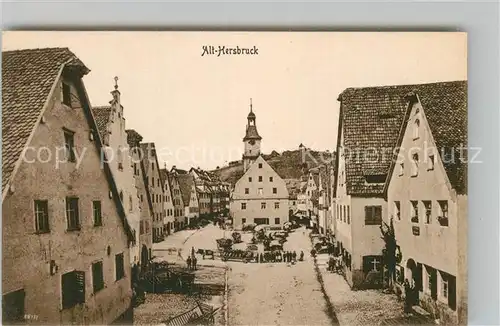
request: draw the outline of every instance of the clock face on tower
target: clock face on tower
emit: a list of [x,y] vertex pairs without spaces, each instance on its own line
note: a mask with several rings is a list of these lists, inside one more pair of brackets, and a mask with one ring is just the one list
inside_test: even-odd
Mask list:
[[255,144],[255,140],[250,140],[249,143],[250,145],[254,145]]

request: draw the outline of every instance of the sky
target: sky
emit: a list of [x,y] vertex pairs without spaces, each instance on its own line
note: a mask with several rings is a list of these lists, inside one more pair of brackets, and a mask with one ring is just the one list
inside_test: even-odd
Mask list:
[[[91,71],[83,80],[93,106],[108,105],[117,75],[127,129],[135,129],[144,137],[143,142],[154,142],[159,154],[159,164],[181,168],[200,167],[209,170],[241,158],[246,124],[251,98],[258,131],[262,138],[262,152],[294,150],[302,143],[307,147],[317,150],[335,150],[339,108],[338,95],[348,87],[357,87],[422,83],[467,79],[467,38],[465,33],[439,32],[372,32],[87,32],[17,32],[3,32],[2,51],[27,48],[68,47]],[[203,46],[258,48],[258,55],[202,55]]]

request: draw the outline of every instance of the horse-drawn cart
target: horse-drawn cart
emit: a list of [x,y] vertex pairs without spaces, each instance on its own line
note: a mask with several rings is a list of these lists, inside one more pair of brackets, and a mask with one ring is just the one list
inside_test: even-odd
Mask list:
[[258,254],[248,250],[247,251],[243,250],[230,250],[226,251],[222,251],[221,254],[221,259],[224,261],[240,261],[246,263],[250,262],[256,259],[256,255]]
[[171,290],[183,292],[188,291],[192,288],[195,276],[193,272],[189,271],[184,268],[173,265],[169,265],[165,262],[156,263],[155,261],[152,265],[149,271],[145,272],[142,281],[143,286],[146,291],[152,293],[159,293]]

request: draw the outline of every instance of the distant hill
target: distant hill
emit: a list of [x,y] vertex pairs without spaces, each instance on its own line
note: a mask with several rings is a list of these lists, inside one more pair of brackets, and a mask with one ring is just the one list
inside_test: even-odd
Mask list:
[[[304,173],[309,169],[325,163],[331,162],[333,157],[332,153],[327,151],[318,151],[306,149],[297,149],[299,150],[285,151],[281,154],[273,150],[270,154],[263,154],[264,158],[278,174],[283,179],[299,180]],[[224,166],[212,171],[217,174],[224,181],[234,185],[243,174],[243,162],[241,161],[236,161],[230,162],[228,166]]]

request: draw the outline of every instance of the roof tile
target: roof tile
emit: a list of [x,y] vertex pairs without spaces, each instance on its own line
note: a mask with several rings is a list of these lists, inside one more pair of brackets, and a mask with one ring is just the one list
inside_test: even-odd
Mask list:
[[64,64],[81,69],[84,75],[90,71],[68,48],[44,48],[42,49],[31,49],[2,52],[2,135],[3,139],[2,154],[2,172],[3,176],[2,183],[2,193],[11,178],[15,166],[34,128],[47,100],[60,71]]

